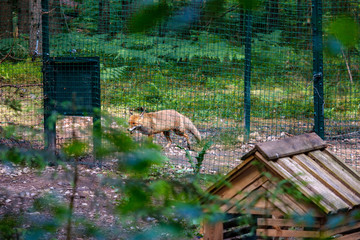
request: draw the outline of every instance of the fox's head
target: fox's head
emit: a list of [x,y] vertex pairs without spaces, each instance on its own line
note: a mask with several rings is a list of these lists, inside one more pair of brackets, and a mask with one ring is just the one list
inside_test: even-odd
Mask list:
[[128,122],[130,127],[128,130],[131,134],[136,130],[140,128],[142,128],[141,120],[142,120],[144,112],[139,115],[140,114],[132,114],[130,111],[130,115],[131,114]]

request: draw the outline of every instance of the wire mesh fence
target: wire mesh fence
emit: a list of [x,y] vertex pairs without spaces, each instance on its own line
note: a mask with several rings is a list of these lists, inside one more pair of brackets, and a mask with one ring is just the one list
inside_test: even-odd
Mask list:
[[[349,163],[358,167],[359,153],[359,126],[359,99],[359,56],[358,47],[359,41],[357,36],[359,32],[358,26],[359,22],[359,4],[355,1],[324,1],[324,14],[323,18],[324,24],[329,29],[325,29],[324,45],[326,46],[324,53],[324,72],[326,73],[324,81],[325,96],[325,118],[327,137],[328,141],[333,145],[333,150],[342,157]],[[338,39],[345,38],[343,44],[339,44]]]
[[[208,171],[226,171],[239,163],[241,156],[257,142],[268,141],[315,130],[314,110],[317,105],[324,115],[325,136],[334,150],[350,164],[357,166],[360,159],[359,132],[359,111],[360,107],[359,86],[359,4],[355,1],[268,0],[243,2],[239,1],[164,1],[156,2],[99,0],[77,1],[70,0],[16,1],[1,0],[0,26],[1,30],[0,45],[1,62],[0,67],[0,125],[9,128],[14,125],[20,125],[36,131],[18,130],[19,138],[44,145],[44,111],[43,78],[44,54],[52,60],[61,57],[71,59],[100,57],[100,73],[101,111],[128,120],[131,112],[139,114],[169,109],[175,110],[191,120],[200,133],[202,140],[199,144],[192,135],[190,140],[195,150],[200,150],[208,140],[213,142],[205,157],[204,167]],[[56,127],[57,146],[61,146],[69,138],[75,121],[78,136],[91,144],[91,129],[93,122],[91,116],[69,116],[65,115],[58,116]],[[154,141],[164,146],[163,152],[174,164],[187,164],[186,152],[177,146],[186,147],[186,137],[170,132],[173,143],[167,148],[167,130],[164,135],[156,133]],[[316,102],[318,91],[314,86],[314,49],[321,53],[323,65],[324,94],[323,103]],[[322,23],[322,45],[314,45],[314,28],[320,19]],[[70,70],[66,76],[77,84],[83,77]],[[56,88],[54,94],[64,94],[71,98],[70,90]],[[42,52],[46,33],[49,40],[49,52]],[[140,139],[145,137],[137,128],[133,137]],[[318,8],[318,20],[314,20],[314,5]],[[172,124],[178,118],[166,116]],[[48,4],[48,9],[42,10],[41,4]],[[44,15],[48,16],[48,23],[42,21]],[[157,120],[154,115],[147,115],[153,121]],[[192,156],[196,156],[196,151],[191,151]],[[156,124],[154,128],[162,128]]]

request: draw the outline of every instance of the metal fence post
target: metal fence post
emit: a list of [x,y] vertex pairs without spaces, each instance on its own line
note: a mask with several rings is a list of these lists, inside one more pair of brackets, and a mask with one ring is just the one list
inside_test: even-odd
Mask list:
[[49,51],[49,11],[49,7],[48,0],[42,0],[41,4],[42,8],[42,47],[43,53],[42,51],[43,67],[43,83],[44,105],[44,130],[45,144],[45,148],[52,150],[56,149],[56,123],[50,119],[51,115],[51,110],[49,96],[50,92],[48,80],[48,72],[49,74],[48,64],[50,56]]
[[245,15],[246,19],[245,24],[246,24],[245,29],[246,34],[245,45],[245,61],[244,82],[244,102],[245,134],[245,142],[249,141],[250,129],[250,125],[251,103],[251,91],[250,93],[251,85],[251,52],[252,30],[252,12],[251,10],[247,10]]
[[320,137],[324,139],[324,102],[323,79],[323,54],[322,31],[322,0],[312,0],[312,19],[313,41],[313,67],[314,105],[314,130]]

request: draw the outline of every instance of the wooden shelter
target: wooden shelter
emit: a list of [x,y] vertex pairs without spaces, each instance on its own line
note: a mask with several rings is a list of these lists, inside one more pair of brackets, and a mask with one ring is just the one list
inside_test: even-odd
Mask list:
[[[243,162],[226,175],[225,179],[211,186],[208,190],[212,195],[217,195],[222,201],[221,210],[227,214],[228,218],[222,222],[212,223],[204,223],[202,228],[205,240],[216,239],[297,239],[307,238],[314,239],[332,237],[336,239],[360,239],[360,175],[330,151],[324,141],[314,133],[310,133],[273,142],[268,142],[257,144],[254,149],[243,156]],[[244,217],[248,219],[244,224]],[[238,223],[241,218],[243,223]]]

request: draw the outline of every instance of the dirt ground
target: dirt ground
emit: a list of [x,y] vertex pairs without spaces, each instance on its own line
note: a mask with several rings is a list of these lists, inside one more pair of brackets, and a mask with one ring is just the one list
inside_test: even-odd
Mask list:
[[[0,217],[10,211],[23,212],[27,217],[31,218],[41,214],[32,208],[34,200],[48,194],[53,194],[60,200],[68,204],[72,191],[71,183],[72,179],[70,164],[64,167],[47,166],[41,174],[32,169],[28,168],[12,167],[8,165],[0,164]],[[75,216],[83,216],[98,225],[112,230],[112,239],[121,239],[121,235],[144,227],[148,224],[147,219],[135,226],[124,226],[114,213],[114,203],[121,198],[116,189],[103,184],[102,180],[112,174],[115,162],[109,161],[101,168],[98,167],[92,168],[85,164],[79,166],[79,178],[77,190],[75,197]],[[263,137],[258,134],[252,134],[250,143],[244,144],[239,143],[234,147],[228,149],[221,145],[215,143],[207,152],[203,166],[202,172],[207,173],[226,173],[241,162],[241,156],[252,149],[256,142],[271,141],[279,139],[275,137]],[[349,164],[353,166],[356,170],[360,170],[360,161],[355,157],[360,155],[360,138],[350,138],[346,139],[335,139],[328,141],[330,149]],[[168,148],[164,148],[164,153],[176,168],[182,171],[189,170],[189,165],[188,160],[185,155],[185,151],[177,147],[177,145],[186,145],[182,138],[174,138],[174,144]],[[26,141],[21,142],[6,140],[7,142],[3,139],[0,143],[10,146],[31,147]],[[154,140],[164,146],[165,140],[162,136],[158,136]],[[59,234],[59,240],[64,236],[64,229]],[[89,159],[84,159],[84,163],[92,162],[91,156]],[[80,234],[76,239],[88,239]],[[194,158],[197,153],[192,150],[191,154]],[[280,137],[285,137],[290,134],[282,133]],[[152,221],[151,217],[148,221]]]
[[[105,237],[100,239],[127,239],[135,232],[146,229],[150,226],[156,224],[156,220],[151,217],[136,219],[136,226],[130,222],[124,222],[116,212],[115,206],[121,198],[119,191],[115,188],[113,183],[118,180],[118,176],[115,170],[115,162],[109,162],[104,164],[102,168],[96,167],[92,168],[87,165],[82,165],[81,162],[78,166],[79,177],[74,202],[74,216],[78,219],[85,219],[95,226],[100,227]],[[44,218],[50,218],[50,212],[39,212],[33,208],[34,201],[39,198],[51,195],[68,207],[72,193],[73,168],[72,165],[60,166],[47,166],[41,173],[36,170],[25,167],[15,167],[3,164],[0,164],[0,219],[8,213],[18,213],[26,219],[32,221],[36,225],[44,221]],[[97,239],[88,237],[81,228],[73,226],[72,239],[80,240],[85,239]],[[64,224],[55,234],[44,237],[44,239],[66,239],[65,221]],[[189,170],[183,167],[180,167],[170,170],[183,172]]]
[[[109,159],[103,162],[102,167],[93,167],[88,165],[93,162],[93,157],[89,155],[80,160],[78,167],[79,176],[78,181],[74,204],[74,216],[78,219],[84,218],[104,230],[107,239],[128,239],[128,235],[139,230],[145,229],[149,226],[155,223],[155,219],[151,218],[140,219],[136,225],[124,223],[116,213],[114,207],[121,198],[119,192],[113,184],[118,178],[118,173],[116,170],[116,161]],[[73,178],[73,165],[70,163],[64,166],[47,166],[40,172],[34,169],[2,163],[0,166],[0,219],[8,213],[20,213],[26,220],[38,221],[42,222],[46,218],[51,216],[51,211],[47,212],[39,212],[33,208],[34,201],[42,197],[49,196],[55,196],[57,201],[62,202],[68,206],[73,190],[72,184]],[[20,141],[12,139],[0,139],[0,146],[3,145],[10,147],[18,147],[24,150],[31,147],[42,148],[39,146],[35,146],[26,141]],[[63,227],[53,236],[45,237],[45,239],[53,239],[50,237],[56,237],[56,239],[65,239],[65,227]],[[89,239],[78,228],[73,239]],[[186,166],[177,165],[172,171],[176,171],[185,172],[189,170]]]
[[[58,200],[68,203],[72,194],[72,188],[71,183],[72,175],[66,168],[58,167],[47,167],[40,173],[28,168],[15,168],[0,164],[0,217],[10,211],[22,212],[28,218],[35,217],[41,214],[32,208],[34,200],[49,194],[56,196]],[[85,166],[79,165],[79,177],[77,191],[75,195],[74,215],[79,217],[83,216],[100,226],[111,227],[117,222],[113,214],[113,202],[119,198],[116,190],[101,184],[101,180],[109,171],[105,168],[97,168],[91,169]],[[59,233],[60,238],[65,235]],[[72,167],[68,166],[69,170]]]

